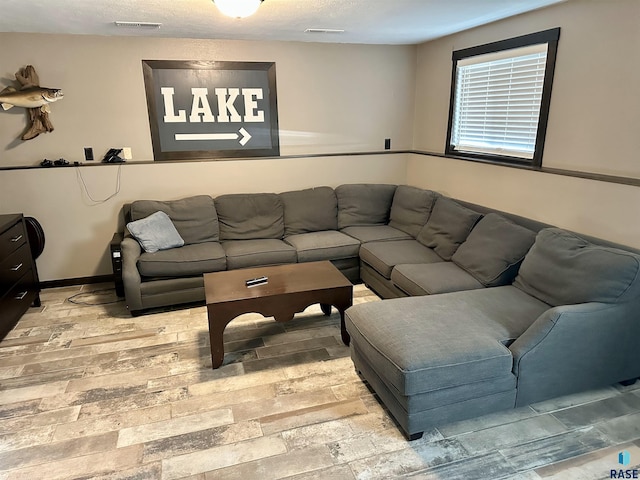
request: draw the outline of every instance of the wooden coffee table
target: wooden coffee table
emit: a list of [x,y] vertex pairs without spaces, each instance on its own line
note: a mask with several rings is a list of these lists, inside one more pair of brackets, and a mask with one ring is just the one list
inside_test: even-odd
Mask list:
[[[244,313],[257,312],[266,317],[273,316],[276,321],[283,322],[291,320],[295,313],[301,312],[310,305],[320,303],[323,313],[330,314],[332,304],[339,310],[341,318],[341,334],[343,342],[348,346],[350,338],[345,328],[344,315],[345,310],[352,305],[353,285],[330,261],[324,261],[234,270],[204,274],[204,283],[208,316],[212,363],[214,369],[219,367],[223,362],[224,355],[223,334],[226,327],[234,318]],[[262,276],[268,277],[268,284],[251,287],[245,285],[246,280]]]

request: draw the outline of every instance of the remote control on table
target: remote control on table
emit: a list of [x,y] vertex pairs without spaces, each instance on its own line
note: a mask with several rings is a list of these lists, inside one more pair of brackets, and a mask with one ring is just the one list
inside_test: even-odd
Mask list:
[[260,277],[251,279],[245,281],[247,287],[251,287],[261,285],[268,283],[268,277],[264,276]]

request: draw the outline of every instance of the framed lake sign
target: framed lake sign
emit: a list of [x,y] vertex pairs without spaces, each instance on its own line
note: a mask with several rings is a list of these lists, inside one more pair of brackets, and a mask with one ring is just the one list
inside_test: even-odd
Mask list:
[[143,60],[143,69],[154,156],[154,160],[205,159],[209,158],[279,156],[279,140],[275,64],[271,62],[167,61],[163,60]]

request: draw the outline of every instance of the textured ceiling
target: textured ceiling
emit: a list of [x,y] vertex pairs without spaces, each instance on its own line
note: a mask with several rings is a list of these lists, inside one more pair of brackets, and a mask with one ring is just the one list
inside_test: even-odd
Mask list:
[[[556,3],[565,0],[265,0],[255,15],[245,19],[225,18],[209,0],[3,0],[0,3],[0,32],[30,32],[185,38],[204,38],[386,44],[414,44],[429,40]],[[163,23],[160,29],[140,29],[114,26],[114,21],[155,22]],[[345,33],[304,33],[309,28],[345,29]]]

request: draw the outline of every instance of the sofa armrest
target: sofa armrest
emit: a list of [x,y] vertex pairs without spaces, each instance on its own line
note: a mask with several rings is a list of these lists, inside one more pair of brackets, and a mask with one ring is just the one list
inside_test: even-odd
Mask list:
[[137,263],[142,251],[140,244],[133,237],[126,237],[121,242],[122,270],[122,277],[126,302],[129,311],[133,313],[143,309],[141,293],[141,278],[137,267]]
[[553,397],[604,386],[640,376],[640,351],[636,344],[640,334],[639,307],[636,302],[614,304],[592,302],[582,304],[553,307],[544,313],[509,347],[514,358],[514,373],[518,379],[517,407]]

